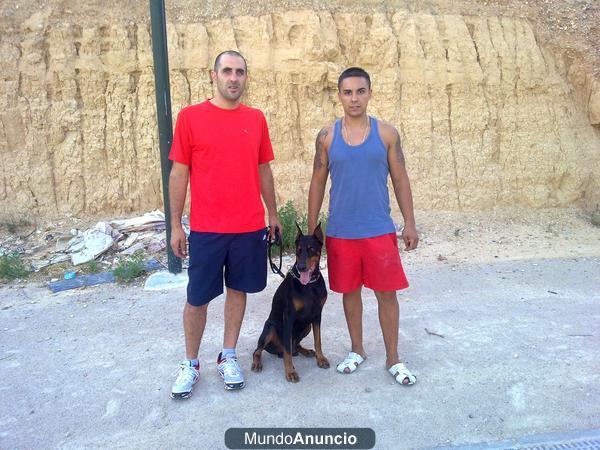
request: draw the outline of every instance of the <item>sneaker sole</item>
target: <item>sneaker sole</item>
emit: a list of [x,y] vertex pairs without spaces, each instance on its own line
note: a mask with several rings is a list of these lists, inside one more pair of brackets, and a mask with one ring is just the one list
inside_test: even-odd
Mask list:
[[225,390],[239,390],[244,388],[245,387],[245,383],[243,382],[241,383],[224,383],[224,386]]
[[191,397],[192,393],[192,391],[188,392],[178,393],[171,393],[171,398],[174,399],[187,399]]
[[[224,386],[225,390],[239,390],[245,387],[245,382],[243,381],[239,383],[226,383],[224,382]],[[223,375],[219,370],[218,372],[219,374],[224,381],[224,373]]]

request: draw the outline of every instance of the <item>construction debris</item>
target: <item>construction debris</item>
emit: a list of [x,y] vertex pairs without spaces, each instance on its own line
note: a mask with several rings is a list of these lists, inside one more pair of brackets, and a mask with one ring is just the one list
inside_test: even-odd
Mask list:
[[[110,268],[123,256],[131,256],[137,253],[141,253],[166,259],[165,215],[162,211],[156,210],[135,218],[100,221],[86,230],[73,228],[73,223],[67,221],[48,225],[43,229],[27,229],[25,233],[13,233],[0,237],[0,254],[19,254],[34,273],[55,264],[69,262],[74,266],[80,266],[95,260],[101,261]],[[189,221],[184,217],[184,229],[189,236]]]

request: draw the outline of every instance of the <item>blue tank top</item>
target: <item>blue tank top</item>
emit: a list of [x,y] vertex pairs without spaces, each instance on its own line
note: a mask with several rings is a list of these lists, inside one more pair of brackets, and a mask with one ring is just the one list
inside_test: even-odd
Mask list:
[[331,237],[353,239],[373,237],[395,232],[395,227],[390,215],[389,195],[387,183],[389,171],[386,148],[378,132],[377,119],[370,117],[370,133],[362,144],[355,146],[347,145],[341,134],[341,121],[337,120],[334,126],[334,135],[328,151],[328,167],[331,177],[329,212],[326,235]]

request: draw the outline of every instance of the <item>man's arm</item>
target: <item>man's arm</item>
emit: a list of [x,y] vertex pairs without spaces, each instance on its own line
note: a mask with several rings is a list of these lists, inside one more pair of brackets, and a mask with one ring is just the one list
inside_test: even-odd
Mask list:
[[316,228],[319,214],[322,204],[328,176],[328,147],[331,140],[331,127],[325,127],[317,134],[315,145],[315,154],[313,166],[313,171],[309,190],[308,209],[308,233],[313,233]]
[[404,219],[404,228],[402,234],[402,238],[405,244],[405,250],[412,250],[417,247],[419,239],[416,227],[414,215],[412,194],[409,180],[405,165],[405,160],[398,131],[390,125],[386,125],[390,128],[386,134],[389,136],[388,151],[388,163],[393,186],[396,199]]
[[278,217],[275,192],[273,175],[269,163],[259,164],[259,174],[261,194],[266,206],[268,215],[268,219],[270,230],[270,235],[271,239],[275,239],[275,229],[278,228],[281,235],[283,234],[283,229]]
[[171,240],[170,244],[173,250],[174,254],[180,258],[185,258],[187,254],[186,236],[182,226],[182,215],[186,197],[189,178],[189,168],[187,165],[174,161],[171,170],[169,178],[169,195],[170,207],[171,229]]

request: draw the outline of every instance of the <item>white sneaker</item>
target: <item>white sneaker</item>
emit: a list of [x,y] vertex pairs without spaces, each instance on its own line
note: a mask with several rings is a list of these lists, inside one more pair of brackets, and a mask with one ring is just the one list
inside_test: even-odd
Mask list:
[[199,365],[193,366],[189,360],[185,360],[180,363],[177,377],[172,387],[171,397],[174,399],[186,399],[191,396],[193,387],[199,378]]
[[217,360],[218,368],[219,373],[223,379],[225,389],[230,390],[242,389],[245,385],[243,375],[240,367],[236,358],[222,358],[222,354],[220,353]]

